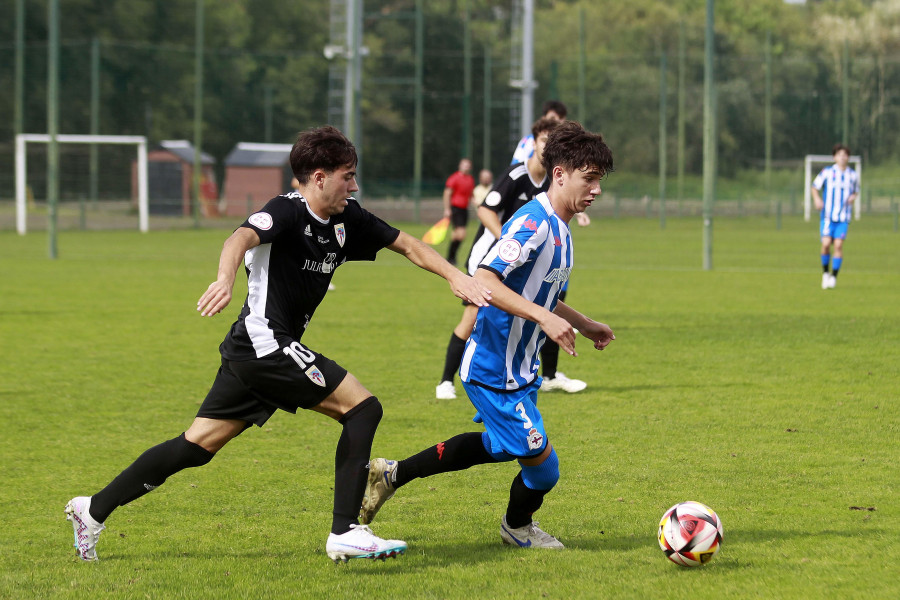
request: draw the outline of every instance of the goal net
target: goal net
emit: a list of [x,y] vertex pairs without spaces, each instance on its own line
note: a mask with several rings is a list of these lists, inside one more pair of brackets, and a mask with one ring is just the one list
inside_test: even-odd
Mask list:
[[[804,163],[805,180],[804,181],[804,217],[805,221],[810,221],[812,210],[812,195],[811,188],[814,179],[823,166],[835,163],[833,155],[806,155]],[[862,165],[861,156],[854,155],[849,157],[849,163],[858,174],[860,182],[860,192],[854,206],[854,219],[859,220],[861,215],[862,197],[861,191],[862,183]]]
[[[149,226],[147,141],[145,136],[89,135],[57,134],[56,141],[67,148],[76,147],[70,152],[60,151],[60,173],[61,203],[78,203],[83,216],[86,199],[96,204],[101,196],[108,206],[119,206],[123,215],[132,215],[136,203],[139,231],[146,232]],[[41,163],[46,161],[46,155],[32,153],[29,144],[39,144],[45,147],[50,141],[50,134],[17,134],[15,144],[15,181],[16,229],[21,236],[27,232],[29,198],[35,188],[46,187],[46,179],[39,176],[46,171],[28,167],[31,163]],[[100,172],[93,175],[100,185],[89,185],[89,151],[96,158],[92,161]],[[121,151],[121,145],[136,146],[136,155]]]

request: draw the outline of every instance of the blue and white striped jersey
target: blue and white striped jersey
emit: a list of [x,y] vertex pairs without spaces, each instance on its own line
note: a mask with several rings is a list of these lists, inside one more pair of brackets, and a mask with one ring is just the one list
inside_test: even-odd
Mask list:
[[821,220],[832,222],[851,222],[851,206],[847,201],[851,195],[858,193],[859,189],[859,177],[855,170],[849,167],[842,171],[835,164],[823,169],[814,180],[813,187],[820,191],[825,206],[821,212]]
[[[569,277],[573,262],[573,249],[569,227],[554,211],[546,193],[541,193],[517,211],[503,227],[501,239],[487,254],[479,267],[494,271],[510,289],[529,301],[540,305],[551,311],[556,307],[559,295]],[[497,390],[514,390],[528,385],[536,379],[539,363],[539,353],[546,336],[536,323],[512,315],[492,306],[479,308],[475,328],[466,346],[460,370],[461,380]]]

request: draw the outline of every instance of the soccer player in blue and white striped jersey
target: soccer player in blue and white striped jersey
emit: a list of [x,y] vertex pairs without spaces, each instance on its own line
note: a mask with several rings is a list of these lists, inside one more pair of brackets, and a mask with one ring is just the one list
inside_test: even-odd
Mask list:
[[519,209],[503,227],[502,236],[481,263],[474,277],[492,292],[490,306],[479,308],[475,329],[466,347],[460,374],[467,395],[477,411],[476,422],[483,422],[485,431],[460,434],[399,462],[381,458],[371,461],[367,489],[361,509],[360,522],[370,523],[381,506],[401,486],[420,477],[465,469],[480,464],[518,460],[520,468],[511,485],[509,503],[499,529],[503,543],[529,548],[564,548],[558,539],[538,528],[532,517],[559,478],[559,462],[536,405],[541,379],[538,373],[540,349],[545,339],[550,338],[575,357],[575,327],[601,351],[615,338],[610,327],[587,317],[557,299],[572,269],[574,252],[568,224],[576,214],[588,208],[600,193],[600,179],[613,169],[612,154],[600,135],[587,132],[576,122],[564,122],[555,128],[545,145],[542,161],[550,178],[550,188]]
[[[836,164],[823,169],[815,179],[811,189],[816,208],[820,213],[821,261],[823,270],[822,289],[835,288],[836,278],[842,265],[843,255],[843,244],[846,237],[854,203],[858,197],[859,187],[859,177],[855,170],[848,166],[850,154],[849,148],[841,143],[834,145],[832,154]],[[831,262],[831,273],[829,273],[829,262]],[[833,258],[830,252],[833,245]]]

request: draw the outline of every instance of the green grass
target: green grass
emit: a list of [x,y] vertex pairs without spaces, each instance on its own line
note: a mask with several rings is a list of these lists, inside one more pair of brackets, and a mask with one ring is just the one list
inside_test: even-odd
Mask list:
[[[98,544],[99,564],[78,563],[62,507],[71,496],[96,492],[146,448],[186,429],[216,372],[218,344],[241,306],[245,281],[225,315],[202,320],[193,307],[212,278],[225,231],[62,233],[59,260],[47,260],[45,235],[0,233],[0,417],[1,501],[7,557],[0,572],[1,598],[356,598],[687,598],[896,598],[900,594],[898,505],[900,317],[900,240],[889,217],[872,217],[853,224],[837,289],[821,291],[815,225],[787,217],[778,232],[770,218],[716,220],[714,270],[703,272],[700,220],[670,219],[664,232],[653,219],[600,220],[576,232],[576,262],[569,299],[573,306],[612,325],[618,339],[600,354],[581,338],[579,358],[561,357],[560,370],[590,383],[584,394],[543,394],[541,404],[548,432],[560,456],[562,476],[537,518],[568,546],[563,552],[522,551],[500,545],[498,527],[515,467],[496,464],[413,482],[386,505],[373,527],[378,534],[407,540],[410,551],[398,560],[333,565],[323,554],[330,518],[333,454],[340,427],[316,413],[276,414],[262,429],[254,428],[229,444],[209,466],[178,473],[157,491],[115,512]],[[444,282],[385,250],[374,264],[345,264],[303,341],[338,360],[380,398],[386,410],[373,447],[376,455],[400,459],[459,432],[476,430],[469,402],[433,400],[447,338],[461,311]],[[716,508],[726,528],[723,549],[711,564],[693,571],[666,562],[654,541],[658,519],[669,505],[692,498]]]

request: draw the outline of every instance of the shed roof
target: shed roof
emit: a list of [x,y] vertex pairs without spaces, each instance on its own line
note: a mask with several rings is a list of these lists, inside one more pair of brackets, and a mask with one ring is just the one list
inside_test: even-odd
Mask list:
[[[189,163],[193,163],[194,159],[194,147],[188,140],[164,140],[160,142],[160,146],[166,150],[177,156],[182,160]],[[215,164],[215,160],[213,156],[205,152],[201,152],[201,160],[202,164]]]
[[239,142],[225,159],[226,166],[248,166],[271,167],[288,166],[292,144],[279,144]]

